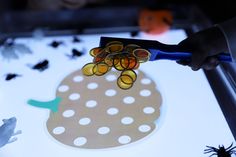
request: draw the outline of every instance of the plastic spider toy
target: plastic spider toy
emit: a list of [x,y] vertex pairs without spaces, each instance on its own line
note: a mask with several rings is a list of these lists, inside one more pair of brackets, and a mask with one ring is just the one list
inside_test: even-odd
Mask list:
[[79,37],[74,36],[72,41],[73,43],[77,43],[81,42],[81,39],[77,38]]
[[16,77],[20,77],[21,75],[13,73],[10,73],[6,74],[5,80],[8,81],[9,81],[16,78]]
[[71,50],[71,54],[69,56],[67,53],[66,57],[67,56],[71,59],[75,59],[83,55],[85,51],[85,49],[84,49],[81,51],[78,50],[74,48]]
[[12,59],[18,59],[21,55],[28,54],[32,54],[32,52],[25,44],[15,43],[14,39],[6,39],[1,41],[0,42],[0,53],[4,59],[8,60],[8,61]]
[[235,151],[236,146],[232,147],[233,146],[233,142],[229,147],[226,148],[222,145],[221,147],[220,144],[218,149],[214,147],[210,146],[205,146],[209,149],[205,149],[204,151],[204,154],[211,153],[212,153],[210,156],[210,157],[214,155],[217,155],[219,157],[231,157],[232,154],[236,155],[236,149]]
[[31,69],[40,71],[41,72],[49,68],[49,62],[46,58],[45,60],[41,61],[38,63],[34,65],[29,65],[28,63],[28,65]]
[[58,48],[59,46],[63,44],[63,42],[61,41],[53,41],[48,45],[54,48]]

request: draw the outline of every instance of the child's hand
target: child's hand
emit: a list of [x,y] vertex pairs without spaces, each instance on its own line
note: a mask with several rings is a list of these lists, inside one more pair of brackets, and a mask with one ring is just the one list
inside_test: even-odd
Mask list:
[[221,31],[218,27],[212,27],[196,33],[195,33],[179,43],[179,45],[183,51],[190,52],[192,53],[192,56],[191,61],[187,61],[183,60],[177,62],[177,63],[190,66],[194,71],[198,70],[202,68],[206,70],[210,70],[216,67],[219,63],[219,61],[216,56],[219,54],[224,52],[224,53],[228,52],[228,49],[226,40],[223,33]]

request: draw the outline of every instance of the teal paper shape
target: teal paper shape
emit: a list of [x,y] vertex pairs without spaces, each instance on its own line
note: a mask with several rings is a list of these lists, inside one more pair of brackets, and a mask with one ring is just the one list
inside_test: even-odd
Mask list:
[[59,105],[62,100],[62,98],[60,97],[56,97],[55,99],[50,101],[44,102],[31,99],[26,102],[29,104],[29,105],[37,107],[50,109],[52,112],[57,112],[59,107]]

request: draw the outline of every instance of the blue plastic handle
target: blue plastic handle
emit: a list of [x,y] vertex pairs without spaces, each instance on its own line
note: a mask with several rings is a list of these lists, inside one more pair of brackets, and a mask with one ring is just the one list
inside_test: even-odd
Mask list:
[[[190,60],[192,55],[191,53],[187,52],[165,52],[160,50],[154,49],[149,49],[150,53],[151,51],[151,56],[149,60],[152,61],[163,59],[172,60],[178,61],[179,60]],[[224,62],[232,62],[232,59],[230,55],[226,54],[222,54],[218,55],[218,57],[219,61]]]

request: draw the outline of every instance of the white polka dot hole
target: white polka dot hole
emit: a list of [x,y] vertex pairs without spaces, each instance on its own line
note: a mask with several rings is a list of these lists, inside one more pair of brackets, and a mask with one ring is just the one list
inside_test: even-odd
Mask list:
[[115,96],[117,92],[115,92],[117,91],[113,89],[109,89],[105,91],[105,95],[109,97]]
[[74,145],[77,146],[82,146],[86,144],[87,143],[87,139],[84,137],[79,137],[74,140]]
[[140,95],[144,97],[149,97],[151,95],[151,91],[146,89],[144,89],[140,91]]
[[126,96],[128,97],[124,97],[123,102],[126,104],[131,104],[135,102],[135,98],[131,96]]
[[81,118],[79,121],[80,126],[81,125],[85,125],[83,126],[88,125],[91,123],[91,119],[86,117],[85,118]]
[[98,88],[98,84],[94,82],[92,82],[88,84],[87,87],[88,89],[93,90],[97,88]]
[[69,99],[73,101],[78,100],[80,98],[80,94],[78,93],[73,93],[69,95]]
[[112,74],[110,74],[106,76],[105,79],[110,82],[117,80],[117,79],[116,75]]
[[153,114],[155,111],[156,110],[152,107],[145,107],[144,109],[143,107],[143,112],[146,114]]
[[75,112],[74,110],[67,110],[63,112],[63,117],[68,118],[74,116]]
[[140,125],[138,129],[140,132],[145,133],[149,132],[151,129],[152,128],[148,125],[144,124],[145,125]]
[[74,77],[73,76],[73,81],[79,83],[77,82],[82,82],[84,78],[83,77],[83,76],[78,75]]
[[69,90],[69,86],[65,85],[62,85],[58,87],[58,91],[61,92],[67,92]]
[[65,132],[65,128],[61,126],[54,128],[52,132],[54,133],[52,134],[59,135]]
[[131,142],[131,137],[126,135],[122,135],[124,136],[120,136],[118,139],[118,142],[121,144],[127,144]]
[[119,110],[116,108],[110,108],[107,110],[107,114],[112,116],[118,114]]
[[134,119],[131,117],[125,117],[121,119],[121,123],[125,125],[128,125],[133,123]]
[[141,84],[146,85],[150,84],[151,82],[152,81],[148,78],[145,78],[141,79]]
[[110,132],[110,128],[108,127],[100,127],[97,131],[99,134],[104,135],[109,133]]
[[85,106],[89,108],[93,108],[97,106],[97,101],[93,100],[90,100],[86,102]]

